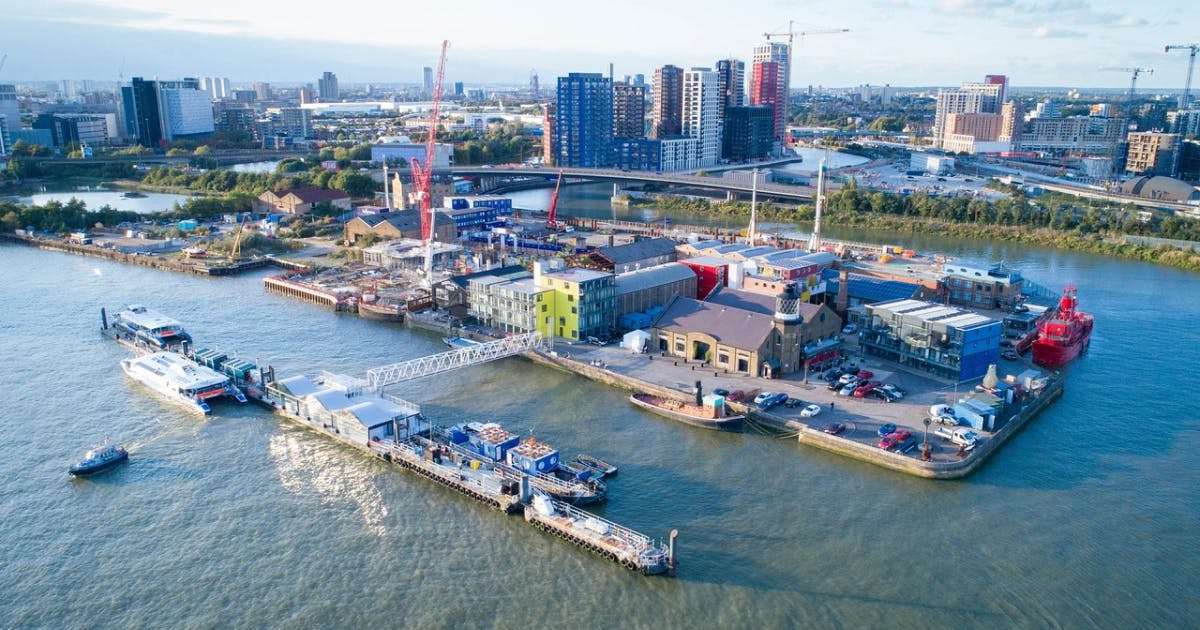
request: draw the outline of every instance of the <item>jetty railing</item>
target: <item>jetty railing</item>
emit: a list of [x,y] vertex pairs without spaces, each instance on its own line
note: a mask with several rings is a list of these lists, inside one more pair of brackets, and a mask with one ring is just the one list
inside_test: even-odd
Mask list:
[[534,350],[548,349],[549,345],[546,339],[538,332],[531,332],[437,354],[427,356],[368,370],[366,381],[369,387],[377,391],[389,385],[481,364]]

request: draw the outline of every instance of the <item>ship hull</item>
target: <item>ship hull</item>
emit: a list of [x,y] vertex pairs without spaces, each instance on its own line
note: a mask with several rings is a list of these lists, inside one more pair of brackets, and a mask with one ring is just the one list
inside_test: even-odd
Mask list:
[[1046,344],[1034,342],[1032,346],[1032,356],[1034,363],[1043,367],[1051,368],[1062,367],[1077,358],[1088,342],[1088,337],[1084,337],[1071,344],[1063,345]]
[[378,321],[403,322],[405,313],[402,306],[398,305],[394,306],[365,303],[358,304],[358,313],[362,318]]
[[713,430],[733,432],[742,432],[744,416],[733,416],[722,418],[704,418],[666,408],[656,403],[659,397],[636,393],[630,396],[631,403],[648,411],[669,419],[696,427]]

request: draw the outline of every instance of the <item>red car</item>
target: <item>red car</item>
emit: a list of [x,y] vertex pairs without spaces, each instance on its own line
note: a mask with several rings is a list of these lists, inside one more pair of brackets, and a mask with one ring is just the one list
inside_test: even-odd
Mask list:
[[874,376],[873,372],[868,370],[864,369],[858,372],[857,375],[860,379],[870,379]]
[[745,393],[741,390],[732,390],[726,397],[727,401],[737,402],[742,401],[745,397]]
[[897,445],[911,437],[911,433],[907,430],[903,429],[898,429],[898,430],[882,438],[879,443],[879,448],[886,450],[890,450],[896,447]]
[[867,383],[857,388],[853,393],[853,397],[863,398],[872,391],[879,385],[877,384]]

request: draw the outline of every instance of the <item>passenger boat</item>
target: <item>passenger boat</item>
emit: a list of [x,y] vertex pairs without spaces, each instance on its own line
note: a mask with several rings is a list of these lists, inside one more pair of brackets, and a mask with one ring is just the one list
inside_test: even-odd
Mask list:
[[121,366],[127,375],[171,400],[182,404],[192,410],[206,415],[212,412],[208,402],[215,398],[225,396],[232,397],[240,402],[246,402],[246,397],[233,383],[231,377],[194,362],[179,354],[171,352],[157,352],[139,357],[121,360]]
[[174,319],[140,305],[131,305],[113,315],[111,326],[118,335],[124,336],[141,344],[160,349],[165,349],[179,345],[185,342],[191,342],[191,337],[184,329],[181,323]]
[[598,458],[584,454],[577,454],[576,461],[585,466],[597,472],[603,477],[615,476],[618,472],[618,468]]
[[107,437],[103,444],[90,450],[85,454],[84,459],[69,468],[69,473],[76,476],[83,476],[93,474],[110,468],[127,460],[129,455],[124,447],[115,444]]
[[1032,344],[1032,356],[1035,363],[1043,367],[1054,368],[1063,366],[1075,359],[1088,345],[1093,326],[1093,316],[1077,309],[1076,287],[1067,285],[1061,298],[1056,313],[1038,324],[1038,337]]
[[701,405],[678,399],[644,393],[635,393],[630,396],[630,401],[635,405],[664,417],[697,427],[724,431],[739,432],[743,430],[744,415],[727,415],[723,396],[713,395],[706,396]]
[[448,346],[454,349],[462,349],[482,344],[480,342],[470,339],[457,336],[453,336],[449,337],[445,337],[441,340]]
[[499,471],[518,477],[522,475],[529,477],[533,487],[541,489],[556,499],[576,505],[585,505],[606,499],[607,488],[595,471],[578,464],[573,468],[563,462],[558,451],[549,445],[532,437],[524,440],[502,428],[499,424],[471,422],[457,425],[448,429],[443,428],[434,432],[442,440],[473,455],[483,457]]

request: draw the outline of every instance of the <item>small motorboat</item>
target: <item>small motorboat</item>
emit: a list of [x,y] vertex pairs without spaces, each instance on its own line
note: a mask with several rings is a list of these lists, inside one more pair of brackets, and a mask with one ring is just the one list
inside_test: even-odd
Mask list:
[[105,443],[88,451],[83,460],[69,467],[69,474],[80,476],[93,474],[105,470],[129,459],[128,451],[122,446],[114,444],[111,439],[106,439]]
[[616,475],[618,471],[617,467],[610,464],[598,458],[584,454],[579,454],[576,458],[577,462],[595,471],[603,477],[607,477]]

